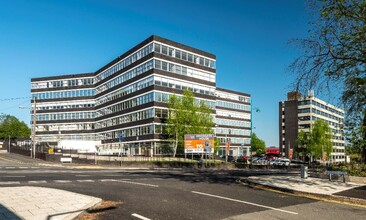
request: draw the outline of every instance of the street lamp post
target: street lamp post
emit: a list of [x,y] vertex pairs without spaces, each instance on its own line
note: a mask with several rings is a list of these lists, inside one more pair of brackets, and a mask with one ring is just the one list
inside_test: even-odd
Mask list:
[[[36,135],[36,113],[37,115],[36,108],[36,98],[34,95],[33,100],[34,105],[33,114],[33,121],[32,138],[32,149],[30,155],[31,158],[35,158],[35,151]],[[31,107],[19,106],[20,109],[31,109]]]

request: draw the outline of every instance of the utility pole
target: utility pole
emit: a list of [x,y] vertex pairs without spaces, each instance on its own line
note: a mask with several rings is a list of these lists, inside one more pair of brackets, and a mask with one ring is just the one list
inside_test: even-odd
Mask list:
[[11,147],[10,149],[11,145],[10,147],[11,141],[10,140],[11,136],[9,134],[8,146],[9,150],[8,151],[10,154],[10,151]]
[[33,144],[32,149],[31,158],[35,158],[35,152],[36,138],[35,140],[36,136],[36,98],[34,95],[33,100],[34,105],[33,114],[33,136],[32,134]]

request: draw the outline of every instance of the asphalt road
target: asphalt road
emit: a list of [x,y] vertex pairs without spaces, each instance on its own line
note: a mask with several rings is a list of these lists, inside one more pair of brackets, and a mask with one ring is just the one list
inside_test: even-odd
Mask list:
[[[13,159],[8,160],[0,154],[0,186],[16,186],[27,185],[47,187],[61,189],[102,198],[103,200],[121,202],[117,207],[103,210],[99,213],[99,219],[349,219],[363,219],[366,214],[366,209],[358,207],[320,201],[251,188],[237,181],[239,177],[254,174],[241,171],[205,171],[183,170],[145,170],[75,169],[37,166],[33,163],[24,162],[20,163]],[[13,184],[5,184],[9,181]]]

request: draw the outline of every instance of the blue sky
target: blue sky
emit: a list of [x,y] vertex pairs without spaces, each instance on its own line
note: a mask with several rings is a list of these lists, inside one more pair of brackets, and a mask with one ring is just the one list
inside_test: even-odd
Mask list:
[[285,99],[294,77],[287,70],[289,64],[297,55],[293,47],[288,45],[288,39],[306,37],[309,17],[305,1],[297,0],[193,0],[178,1],[148,0],[121,1],[115,0],[64,0],[60,1],[52,0],[16,0],[12,1],[0,0],[0,72],[1,76],[0,97],[0,112],[13,115],[29,124],[30,118],[29,111],[17,108],[20,106],[29,106],[30,86],[30,78],[64,74],[93,72],[153,34],[216,54],[217,58],[217,86],[224,88],[251,94],[253,99],[253,105],[262,111],[253,113],[253,125],[258,136],[265,141],[267,146],[278,145],[278,101]]

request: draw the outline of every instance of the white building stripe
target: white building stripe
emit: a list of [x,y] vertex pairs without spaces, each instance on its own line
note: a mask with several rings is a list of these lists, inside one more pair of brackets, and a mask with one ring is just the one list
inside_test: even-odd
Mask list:
[[258,204],[244,201],[240,200],[234,199],[229,198],[216,195],[210,194],[194,191],[191,192],[193,193],[203,195],[216,198],[222,199],[235,202],[242,203],[246,204],[263,208],[270,209],[276,211],[285,212],[285,213],[297,215],[298,213],[281,209],[276,208],[268,206]]

